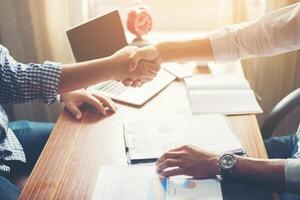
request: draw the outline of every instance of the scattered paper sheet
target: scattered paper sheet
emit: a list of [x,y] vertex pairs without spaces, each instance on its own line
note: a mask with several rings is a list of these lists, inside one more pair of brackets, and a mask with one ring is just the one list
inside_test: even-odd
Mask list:
[[153,119],[124,122],[124,130],[126,146],[128,147],[129,152],[128,152],[130,160],[140,160],[158,158],[164,153],[171,149],[184,145],[192,145],[207,148],[220,153],[230,151],[236,151],[242,148],[240,144],[234,135],[225,118],[223,115],[216,114],[212,115],[200,115],[177,117],[157,117]]
[[156,174],[155,166],[101,166],[92,200],[166,200],[221,200],[222,196],[221,187],[219,182],[213,179],[201,180],[196,180],[188,179],[185,177],[181,177],[168,179],[160,177]]
[[185,79],[185,83],[188,94],[191,110],[193,114],[200,114],[219,113],[227,115],[238,114],[247,114],[262,113],[262,110],[257,101],[254,93],[250,88],[248,81],[244,78],[239,76],[233,75],[216,76],[210,75],[200,75]]
[[221,187],[220,183],[216,180],[212,179],[200,180],[187,179],[186,177],[174,177],[176,178],[166,179],[168,180],[167,185],[167,191],[166,200],[196,200],[200,199],[211,200],[218,200],[222,199],[222,194]]

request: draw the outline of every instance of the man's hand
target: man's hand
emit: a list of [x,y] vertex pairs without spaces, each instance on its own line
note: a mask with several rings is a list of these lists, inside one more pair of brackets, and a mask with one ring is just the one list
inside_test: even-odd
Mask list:
[[[160,63],[155,60],[151,62],[145,59],[143,60],[140,55],[139,50],[137,47],[129,46],[122,49],[115,53],[112,57],[113,63],[114,61],[117,68],[114,72],[115,76],[114,74],[115,79],[123,82],[126,80],[131,80],[129,84],[125,85],[130,85],[136,81],[139,81],[143,83],[151,81],[157,74],[160,69]],[[138,67],[133,67],[133,65],[138,65]]]
[[[148,66],[152,72],[156,72],[156,73],[160,70],[160,66],[162,62],[162,59],[158,51],[155,46],[149,46],[145,47],[136,49],[130,56],[129,59],[129,71],[133,72],[142,68],[144,63],[146,62],[150,66]],[[144,83],[140,80],[136,80],[128,79],[122,82],[124,85],[139,86],[140,86]],[[154,64],[150,65],[150,63]]]
[[82,118],[82,114],[80,110],[80,106],[85,103],[89,104],[93,106],[103,115],[107,115],[108,111],[115,112],[116,112],[117,108],[110,98],[107,97],[99,94],[86,92],[85,90],[80,90],[72,92],[61,95],[61,99],[65,104],[68,110],[73,114],[76,119],[80,119]]
[[161,64],[162,60],[158,50],[157,50],[155,46],[145,46],[147,47],[140,48],[136,50],[131,54],[129,58],[130,62],[130,66],[129,70],[131,71],[135,71],[138,67],[139,62],[143,60],[144,61],[152,62],[153,63],[157,62],[157,63]]
[[195,178],[206,178],[213,177],[217,175],[217,159],[218,155],[203,149],[197,148],[190,146],[184,146],[179,148],[174,149],[166,153],[160,158],[158,160],[156,165],[158,173],[166,177],[181,175],[191,176]]

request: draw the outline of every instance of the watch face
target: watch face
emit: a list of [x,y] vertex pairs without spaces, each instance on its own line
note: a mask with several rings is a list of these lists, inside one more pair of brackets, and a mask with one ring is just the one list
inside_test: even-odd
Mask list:
[[229,170],[233,168],[236,164],[236,157],[235,159],[234,155],[230,154],[224,154],[220,159],[220,167],[224,170]]

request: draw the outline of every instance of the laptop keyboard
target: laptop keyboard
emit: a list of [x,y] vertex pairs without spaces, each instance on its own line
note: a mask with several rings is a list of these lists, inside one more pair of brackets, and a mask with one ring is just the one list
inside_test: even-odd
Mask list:
[[94,89],[108,93],[115,95],[120,95],[128,89],[128,88],[124,86],[121,82],[113,81],[108,81],[101,83],[95,86]]

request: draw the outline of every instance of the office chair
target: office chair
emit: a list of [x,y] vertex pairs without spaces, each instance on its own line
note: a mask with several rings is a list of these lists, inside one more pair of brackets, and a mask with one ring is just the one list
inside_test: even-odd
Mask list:
[[272,136],[273,132],[277,127],[282,120],[292,111],[298,106],[300,105],[300,88],[298,88],[288,95],[281,100],[271,111],[263,123],[261,127],[261,132],[264,139],[270,138]]

